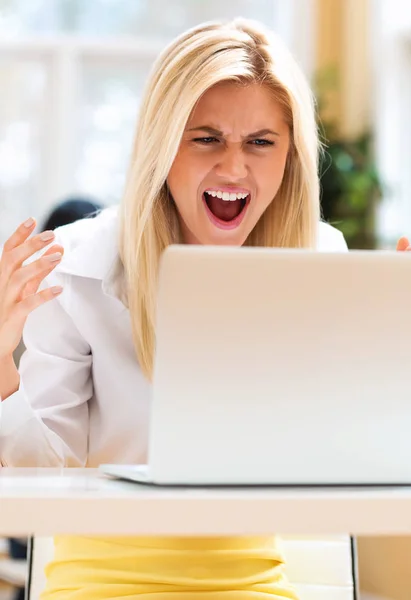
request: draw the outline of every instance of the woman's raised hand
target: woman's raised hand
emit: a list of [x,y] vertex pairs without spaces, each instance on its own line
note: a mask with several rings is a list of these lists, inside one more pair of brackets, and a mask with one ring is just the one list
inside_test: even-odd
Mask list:
[[24,325],[29,314],[39,306],[51,300],[61,293],[63,289],[59,286],[48,288],[39,292],[38,290],[43,280],[60,262],[64,251],[61,245],[53,245],[39,258],[27,264],[23,264],[34,255],[52,243],[55,237],[53,231],[47,231],[34,236],[30,237],[35,227],[35,220],[30,218],[18,228],[6,242],[0,260],[0,359],[8,358],[12,356],[21,339]]

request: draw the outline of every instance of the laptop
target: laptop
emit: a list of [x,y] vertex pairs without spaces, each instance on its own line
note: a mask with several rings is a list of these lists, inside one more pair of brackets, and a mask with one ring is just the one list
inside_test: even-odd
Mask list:
[[102,465],[100,470],[113,477],[157,485],[214,486],[275,485],[279,486],[348,485],[411,485],[411,253],[368,251],[335,253],[239,247],[174,246],[169,247],[161,259],[158,296],[157,337],[149,443],[149,465]]

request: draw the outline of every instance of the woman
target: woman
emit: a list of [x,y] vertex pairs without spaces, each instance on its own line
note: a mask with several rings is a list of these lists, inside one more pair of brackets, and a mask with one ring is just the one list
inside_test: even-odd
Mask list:
[[[319,220],[319,189],[317,173],[318,142],[312,96],[304,77],[283,45],[260,26],[245,20],[227,24],[208,24],[187,32],[167,48],[154,67],[142,104],[127,186],[120,210],[104,210],[99,217],[60,229],[56,236],[29,237],[35,225],[29,220],[8,240],[0,265],[0,394],[2,398],[0,456],[3,464],[26,466],[95,466],[107,462],[141,463],[145,460],[150,389],[155,341],[155,304],[157,272],[160,254],[171,242],[316,248],[320,250],[347,250],[341,234]],[[297,598],[283,574],[283,560],[274,538],[211,539],[103,539],[58,537],[54,562],[48,567],[48,586],[43,599],[72,600],[145,596],[153,600],[183,597],[188,599]],[[25,331],[26,352],[19,377],[10,358],[28,316]],[[54,242],[42,258],[22,268],[22,261]]]

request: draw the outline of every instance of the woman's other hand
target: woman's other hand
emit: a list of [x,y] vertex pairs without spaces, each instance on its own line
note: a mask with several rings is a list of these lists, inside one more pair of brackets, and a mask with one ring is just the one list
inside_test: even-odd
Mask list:
[[404,237],[401,237],[398,242],[397,245],[396,250],[399,251],[411,251],[411,246],[409,241],[408,238]]

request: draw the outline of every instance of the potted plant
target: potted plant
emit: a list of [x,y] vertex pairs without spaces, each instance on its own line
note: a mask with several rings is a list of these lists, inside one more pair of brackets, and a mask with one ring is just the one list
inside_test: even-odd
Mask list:
[[319,126],[325,146],[320,158],[320,168],[322,218],[342,231],[350,248],[375,248],[377,244],[375,222],[376,207],[382,195],[382,188],[373,157],[373,140],[371,132],[366,131],[355,139],[346,140],[340,135],[335,121],[324,117],[327,100],[327,93],[338,85],[335,70],[328,70],[318,75],[315,84],[320,121]]

